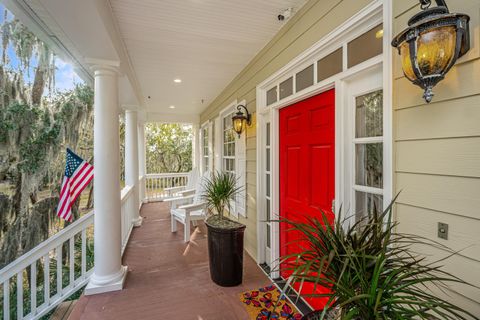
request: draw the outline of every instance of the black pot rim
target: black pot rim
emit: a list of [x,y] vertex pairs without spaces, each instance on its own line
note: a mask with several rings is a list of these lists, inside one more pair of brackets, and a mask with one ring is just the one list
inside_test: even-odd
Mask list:
[[208,223],[206,219],[205,222],[205,226],[206,224],[207,228],[219,233],[231,233],[245,230],[246,229],[246,225],[239,223],[240,225],[239,227],[231,228],[223,228],[214,226]]

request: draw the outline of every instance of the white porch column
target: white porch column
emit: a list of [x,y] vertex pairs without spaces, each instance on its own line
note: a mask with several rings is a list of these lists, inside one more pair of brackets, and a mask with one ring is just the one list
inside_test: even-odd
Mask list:
[[146,166],[146,152],[145,129],[145,125],[143,121],[139,121],[137,126],[138,136],[138,154],[139,172],[139,176],[144,178],[140,186],[140,200],[145,203],[146,200],[146,173],[147,175]]
[[142,218],[139,213],[139,163],[138,130],[137,111],[131,110],[126,110],[125,115],[126,120],[125,125],[125,175],[126,185],[133,187],[133,202],[134,204],[132,210],[133,224],[137,227],[142,225]]
[[200,169],[200,138],[199,125],[193,123],[192,128],[193,133],[192,148],[192,168],[195,168]]
[[94,166],[95,170],[94,183],[94,242],[95,250],[94,254],[95,262],[94,272],[85,290],[85,294],[89,295],[112,291],[122,290],[127,272],[127,267],[121,265],[121,209],[120,190],[119,127],[118,74],[116,66],[104,64],[100,66],[94,66],[95,73],[94,124]]

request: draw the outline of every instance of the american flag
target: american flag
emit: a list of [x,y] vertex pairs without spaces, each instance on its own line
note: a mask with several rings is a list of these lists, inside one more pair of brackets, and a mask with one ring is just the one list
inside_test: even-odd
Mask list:
[[57,216],[68,221],[72,221],[73,216],[72,215],[71,208],[77,198],[93,178],[93,166],[81,158],[69,149],[67,147],[66,168],[60,194],[60,200],[57,209]]

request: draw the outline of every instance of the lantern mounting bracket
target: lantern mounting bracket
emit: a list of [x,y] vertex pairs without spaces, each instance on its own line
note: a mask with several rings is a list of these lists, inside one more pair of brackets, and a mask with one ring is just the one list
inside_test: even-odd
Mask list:
[[243,114],[242,109],[242,107],[245,111],[246,121],[247,125],[251,126],[251,115],[245,105],[243,105],[241,104],[237,106],[237,111],[238,109],[237,115]]
[[[419,1],[421,5],[422,10],[428,9],[431,5],[432,0],[419,0]],[[444,7],[448,10],[447,4],[446,4],[445,0],[435,0],[436,4],[440,7]]]

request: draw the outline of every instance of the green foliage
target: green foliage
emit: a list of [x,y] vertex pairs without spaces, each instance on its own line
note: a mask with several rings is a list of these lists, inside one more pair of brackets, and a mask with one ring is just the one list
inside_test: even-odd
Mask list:
[[[58,193],[65,166],[65,147],[73,148],[83,158],[91,160],[93,153],[93,90],[86,85],[78,85],[74,89],[61,92],[52,90],[55,76],[55,57],[50,48],[33,34],[22,24],[5,11],[1,27],[2,39],[2,53],[0,69],[0,170],[1,184],[0,245],[0,268],[6,265],[34,247],[65,226],[55,214],[55,209],[58,202]],[[28,309],[30,294],[28,268],[24,273],[24,299]],[[15,283],[12,279],[11,286],[12,301],[16,301],[16,290]],[[18,65],[10,63],[9,58],[12,53],[9,48],[13,48]],[[74,216],[79,217],[78,202],[74,206]],[[37,296],[39,303],[43,298],[43,291],[39,289]],[[68,281],[68,271],[63,269],[63,281]],[[39,272],[37,283],[43,282],[43,272]],[[93,264],[93,255],[87,254],[89,265]],[[51,280],[51,287],[55,288],[56,282]],[[50,95],[43,94],[48,87]],[[12,303],[10,307],[15,308],[17,303]],[[40,263],[37,268],[42,269]]]
[[315,293],[303,294],[310,297],[328,297],[327,307],[317,315],[317,319],[326,319],[329,311],[335,310],[341,315],[340,319],[459,319],[478,318],[449,302],[435,295],[431,288],[435,287],[441,290],[448,288],[447,283],[467,283],[442,270],[440,263],[442,260],[431,263],[413,251],[413,245],[424,245],[448,250],[453,256],[455,252],[431,240],[418,236],[393,232],[398,225],[392,221],[392,204],[381,214],[374,211],[372,215],[361,220],[351,226],[343,227],[349,222],[340,218],[333,227],[326,219],[308,218],[306,222],[283,220],[292,230],[300,235],[300,239],[291,244],[302,248],[300,253],[296,253],[282,257],[283,270],[291,274],[291,280],[298,283],[301,287],[308,283],[330,289],[330,293],[320,294]]
[[146,129],[147,166],[147,173],[161,173],[184,172],[192,171],[192,127],[188,125],[176,124],[147,124]]
[[4,121],[9,124],[10,130],[20,130],[22,127],[27,126],[31,129],[33,129],[32,126],[36,126],[36,123],[40,115],[41,111],[37,108],[21,102],[16,101],[12,101],[7,108],[5,113],[5,117]]
[[204,190],[201,196],[202,198],[207,204],[209,211],[219,215],[222,220],[225,214],[225,210],[231,213],[231,203],[242,189],[237,186],[237,179],[235,175],[229,172],[216,171],[208,178],[204,178]]
[[24,172],[31,174],[35,173],[47,163],[48,159],[48,154],[53,151],[57,151],[61,145],[62,133],[66,133],[71,128],[75,128],[79,125],[75,123],[78,119],[80,113],[87,115],[92,112],[93,100],[93,91],[87,86],[78,84],[74,90],[60,94],[53,100],[54,109],[53,114],[48,107],[43,107],[19,102],[14,100],[3,112],[0,108],[0,114],[3,120],[0,126],[0,142],[7,143],[10,136],[13,138],[12,144],[19,144],[20,156],[19,169]]
[[20,145],[20,154],[23,161],[19,164],[19,168],[21,171],[33,174],[40,168],[47,163],[48,159],[46,155],[58,141],[60,130],[60,124],[56,124],[50,128],[42,128],[35,136],[31,137],[25,142]]

